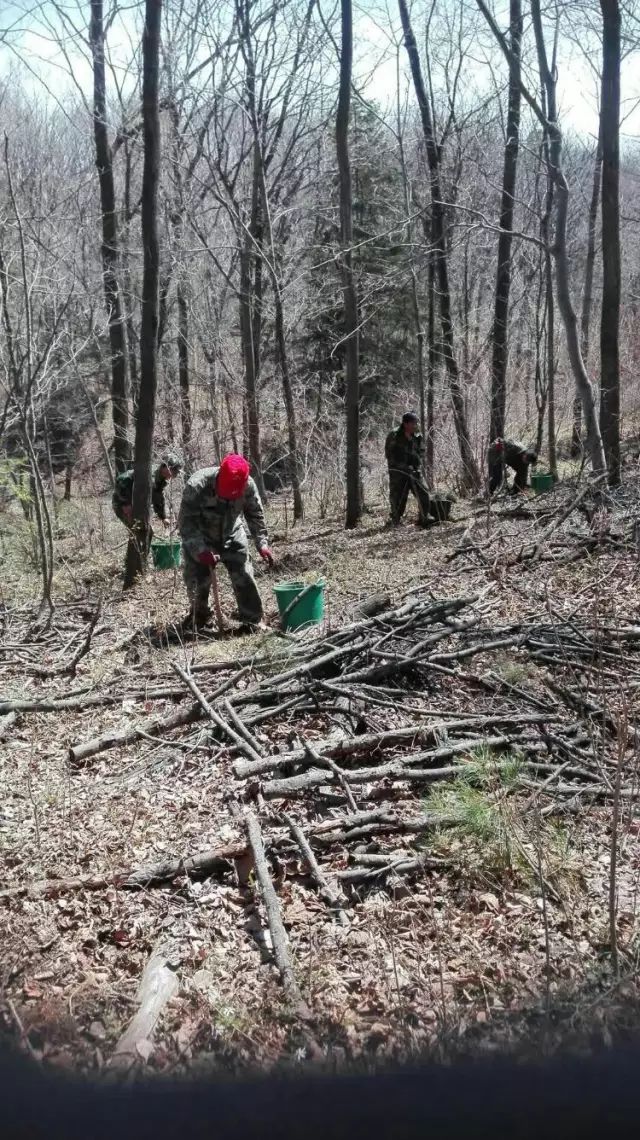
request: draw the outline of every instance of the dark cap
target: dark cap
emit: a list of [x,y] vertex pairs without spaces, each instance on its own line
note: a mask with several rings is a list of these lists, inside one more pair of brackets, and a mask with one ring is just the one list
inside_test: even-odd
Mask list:
[[413,412],[406,412],[402,417],[402,424],[413,422],[418,423],[418,416]]

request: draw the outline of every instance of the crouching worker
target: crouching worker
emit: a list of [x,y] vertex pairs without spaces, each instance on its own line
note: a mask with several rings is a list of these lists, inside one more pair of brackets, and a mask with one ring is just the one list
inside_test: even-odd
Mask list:
[[273,556],[269,546],[264,512],[257,488],[249,473],[249,463],[240,455],[230,454],[223,459],[219,467],[211,467],[196,472],[186,484],[179,515],[179,528],[183,545],[184,579],[191,606],[186,622],[202,628],[212,616],[208,605],[212,571],[220,561],[228,572],[237,604],[240,623],[246,633],[262,625],[263,610],[261,598],[253,574],[243,520],[245,520],[260,556],[267,565],[273,565]]
[[537,464],[537,454],[534,449],[527,448],[519,442],[497,438],[490,446],[488,452],[489,486],[489,494],[493,495],[501,486],[505,477],[505,467],[511,468],[515,473],[511,493],[515,494],[524,492],[527,486],[529,466]]
[[428,526],[430,511],[430,503],[429,492],[424,482],[423,471],[424,452],[422,435],[418,431],[418,418],[413,412],[403,414],[400,426],[389,433],[385,442],[385,457],[387,462],[389,479],[390,516],[388,526],[398,526],[405,512],[410,490],[417,499],[419,511],[419,525]]
[[[156,517],[162,522],[165,529],[169,527],[165,497],[165,489],[168,482],[179,474],[182,467],[182,463],[178,455],[172,452],[165,455],[153,474],[151,504]],[[133,467],[116,477],[112,501],[112,506],[115,514],[130,531],[132,528],[133,508],[134,470]]]

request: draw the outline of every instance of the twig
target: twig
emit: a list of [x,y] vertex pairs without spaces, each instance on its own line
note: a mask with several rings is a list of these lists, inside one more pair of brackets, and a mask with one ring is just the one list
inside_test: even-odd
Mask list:
[[192,676],[182,669],[178,662],[173,662],[173,669],[182,679],[196,698],[205,714],[239,749],[247,754],[254,763],[260,763],[263,757],[221,717],[206,699]]
[[266,911],[275,957],[288,1003],[294,1013],[304,1020],[310,1019],[310,1012],[302,996],[295,977],[289,951],[288,940],[282,919],[280,906],[269,871],[260,826],[256,816],[250,809],[243,814],[248,838],[254,857],[255,872]]
[[290,815],[283,813],[283,817],[299,847],[302,854],[316,883],[320,895],[334,913],[342,925],[349,925],[349,920],[341,905],[341,901],[336,891],[334,891],[320,867],[306,838],[303,831]]

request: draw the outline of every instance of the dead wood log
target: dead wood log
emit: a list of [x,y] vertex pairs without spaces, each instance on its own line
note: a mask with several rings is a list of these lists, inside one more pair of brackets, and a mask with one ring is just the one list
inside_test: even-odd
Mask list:
[[310,1012],[301,994],[294,972],[289,951],[288,939],[282,918],[280,906],[268,867],[261,830],[256,815],[250,810],[246,810],[244,817],[247,834],[254,858],[255,872],[266,911],[273,947],[275,960],[280,974],[286,998],[291,1010],[299,1017],[307,1021],[310,1017]]
[[370,596],[364,599],[355,606],[353,610],[353,617],[359,619],[373,617],[386,610],[391,606],[391,596],[386,593],[379,593]]
[[124,1033],[118,1041],[108,1064],[110,1069],[116,1069],[120,1072],[127,1072],[137,1063],[148,1060],[152,1050],[151,1038],[163,1009],[179,988],[173,959],[177,953],[175,944],[163,937],[156,944],[145,967],[138,990],[138,1008]]
[[[504,748],[515,744],[526,748],[527,753],[546,751],[546,746],[541,742],[533,742],[517,734],[488,737],[483,737],[462,741],[453,745],[394,759],[374,767],[359,769],[351,769],[345,774],[351,784],[360,784],[392,778],[408,781],[427,782],[454,778],[461,774],[462,769],[458,764],[450,766],[419,769],[412,766],[421,763],[445,760],[481,747],[492,748]],[[334,783],[336,777],[334,772],[314,768],[293,777],[269,781],[263,785],[262,792],[265,799],[286,798],[311,788]]]
[[[143,726],[134,726],[119,732],[109,733],[81,744],[73,745],[69,750],[69,759],[76,764],[92,756],[112,748],[127,746],[146,736],[161,736],[172,731],[176,728],[185,726],[201,719],[203,715],[202,705],[198,702],[187,709],[147,723]],[[211,700],[215,700],[233,686],[246,670],[241,671],[223,682],[212,695]]]
[[175,662],[173,662],[174,670],[182,679],[197,699],[204,713],[218,729],[254,762],[259,762],[261,758],[260,754],[241,736],[227,723],[205,698],[194,679]]
[[290,815],[284,813],[283,817],[293,836],[316,884],[320,896],[334,913],[342,925],[349,925],[349,921],[343,908],[337,891],[333,889],[329,881],[320,867],[305,835],[301,828]]
[[[304,764],[310,756],[318,763],[327,759],[337,760],[359,753],[371,753],[383,748],[387,749],[411,742],[424,743],[435,741],[442,735],[471,729],[475,731],[504,726],[530,726],[539,724],[556,718],[545,713],[515,713],[469,717],[427,725],[413,725],[396,729],[391,729],[378,733],[346,738],[337,741],[325,740],[316,742],[312,745],[307,741],[301,749],[262,758],[253,762],[238,760],[233,765],[234,774],[239,778],[245,778],[286,767],[292,764]],[[351,779],[350,773],[346,773],[346,778]]]
[[228,872],[232,863],[245,857],[247,853],[247,843],[237,842],[208,849],[196,855],[168,860],[158,863],[101,876],[84,876],[66,879],[53,879],[7,888],[0,890],[0,900],[7,900],[24,896],[50,898],[77,891],[96,891],[112,886],[125,890],[135,890],[170,884],[177,878],[183,875],[196,879]]
[[183,699],[187,696],[183,687],[164,687],[158,689],[111,692],[99,694],[95,693],[74,697],[6,700],[0,703],[0,714],[11,711],[18,712],[38,712],[42,713],[69,710],[82,710],[88,708],[121,704],[125,700],[138,701],[172,699]]
[[447,866],[446,861],[425,855],[413,858],[403,858],[395,860],[387,854],[383,865],[353,867],[337,872],[337,877],[341,883],[353,885],[379,880],[391,874],[406,874],[417,871],[440,870]]
[[347,803],[353,813],[357,813],[357,806],[345,774],[332,759],[326,756],[321,756],[313,747],[309,742],[305,742],[305,750],[310,757],[314,762],[327,767],[334,773],[344,792]]

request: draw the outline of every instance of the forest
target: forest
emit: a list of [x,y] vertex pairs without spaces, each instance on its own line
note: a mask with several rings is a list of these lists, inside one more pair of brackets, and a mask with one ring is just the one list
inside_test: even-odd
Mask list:
[[640,254],[640,14],[633,0],[331,0],[9,0],[0,13],[0,565],[0,1033],[40,1065],[125,1075],[353,1062],[504,1050],[524,1056],[616,1040],[638,1027],[638,812],[640,341],[636,332]]

